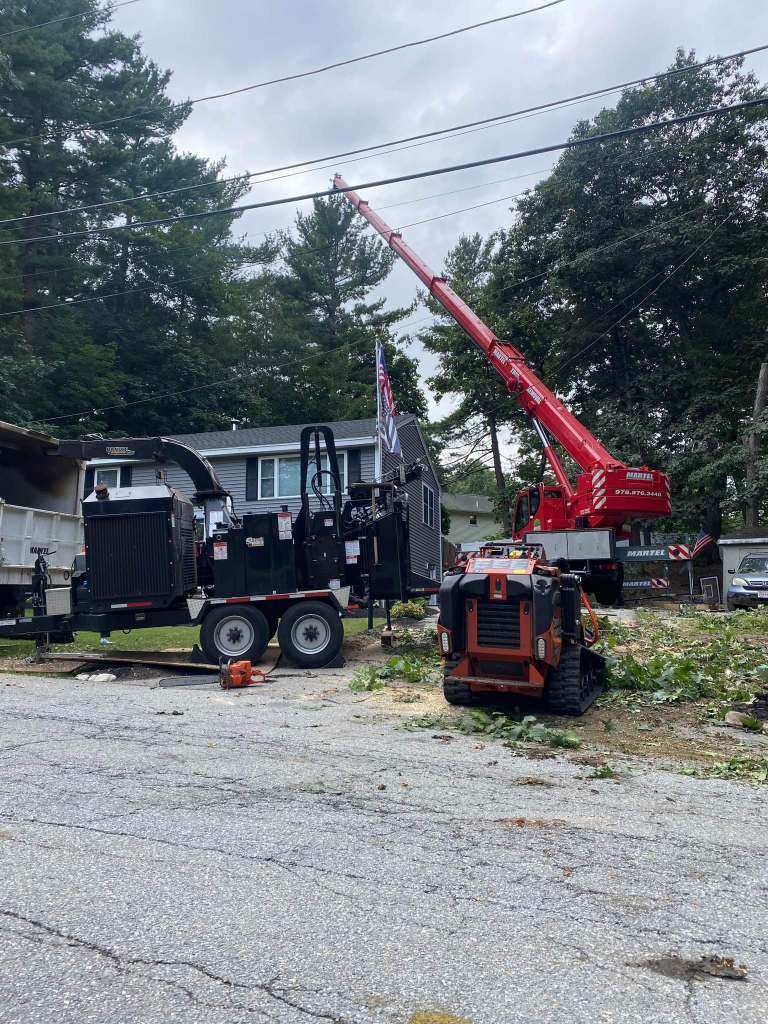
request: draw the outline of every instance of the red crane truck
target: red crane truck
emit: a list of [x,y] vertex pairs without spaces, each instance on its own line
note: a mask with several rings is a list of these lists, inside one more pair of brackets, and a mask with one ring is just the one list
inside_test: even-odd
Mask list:
[[[334,185],[395,251],[485,355],[528,417],[540,440],[556,483],[540,483],[518,493],[513,520],[515,540],[542,544],[548,559],[579,574],[584,588],[606,604],[620,599],[632,520],[663,518],[671,513],[669,479],[662,471],[645,466],[631,468],[608,452],[599,440],[576,418],[526,363],[524,355],[510,343],[501,340],[447,284],[403,240],[400,233],[390,227],[336,174]],[[553,446],[556,441],[582,471],[574,485]],[[635,561],[647,560],[640,551]]]

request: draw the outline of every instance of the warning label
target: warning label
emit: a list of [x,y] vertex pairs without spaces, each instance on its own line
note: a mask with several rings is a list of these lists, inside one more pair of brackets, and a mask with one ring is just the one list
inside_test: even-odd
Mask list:
[[290,512],[277,513],[279,540],[288,540],[292,539],[292,516]]

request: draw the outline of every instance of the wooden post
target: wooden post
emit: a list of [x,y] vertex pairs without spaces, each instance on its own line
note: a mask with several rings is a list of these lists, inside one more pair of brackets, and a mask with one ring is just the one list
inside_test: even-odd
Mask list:
[[760,448],[758,432],[759,420],[768,405],[768,362],[763,361],[760,367],[751,426],[746,438],[745,469],[745,488],[747,492],[745,503],[745,526],[752,528],[757,528],[759,524],[760,507],[759,478],[759,456]]
[[382,647],[391,648],[393,643],[393,636],[391,618],[391,603],[389,599],[385,599],[386,626],[381,635],[381,641]]

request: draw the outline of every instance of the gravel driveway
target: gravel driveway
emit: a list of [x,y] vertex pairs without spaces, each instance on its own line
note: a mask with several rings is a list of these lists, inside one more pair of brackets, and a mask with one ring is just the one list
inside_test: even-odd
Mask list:
[[[470,737],[403,731],[372,696],[351,693],[334,673],[278,673],[266,688],[233,694],[209,687],[159,689],[149,682],[95,683],[0,675],[0,858],[0,1021],[62,1024],[292,1022],[431,1024],[730,1022],[764,1024],[768,1016],[768,967],[765,792],[741,784],[690,779],[640,764],[619,781],[599,781],[572,755],[536,760]],[[683,960],[655,966],[658,957],[731,956],[748,966],[747,980],[726,980],[688,971]]]

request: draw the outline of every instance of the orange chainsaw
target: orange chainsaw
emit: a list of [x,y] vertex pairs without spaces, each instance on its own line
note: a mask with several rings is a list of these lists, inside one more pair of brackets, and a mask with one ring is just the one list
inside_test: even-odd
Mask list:
[[266,683],[266,673],[262,670],[253,667],[251,662],[246,660],[233,662],[234,661],[220,661],[219,684],[222,689],[238,689],[256,685],[262,685]]

